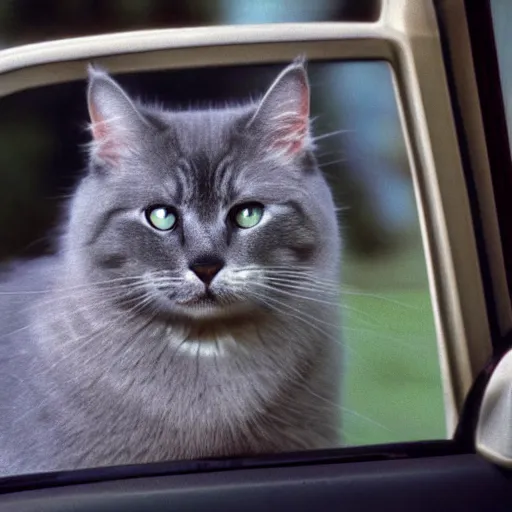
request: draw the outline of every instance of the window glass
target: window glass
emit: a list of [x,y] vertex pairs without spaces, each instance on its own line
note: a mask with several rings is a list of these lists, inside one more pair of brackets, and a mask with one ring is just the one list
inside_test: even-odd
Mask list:
[[512,52],[510,42],[509,25],[512,20],[512,5],[505,0],[491,0],[491,9],[493,20],[497,55],[499,64],[502,87],[502,91],[508,127],[509,140],[512,140],[511,136],[512,132],[512,70],[509,64],[511,62]]
[[113,0],[108,2],[72,0],[56,0],[41,2],[37,0],[7,0],[0,3],[0,46],[5,47],[56,39],[130,30],[237,24],[256,24],[290,22],[369,21],[377,21],[380,10],[380,0],[351,1],[343,0],[318,0],[314,2],[307,0],[264,0],[256,2],[249,0],[185,0],[169,2],[165,0]]
[[[154,443],[191,444],[198,456],[225,454],[217,447],[239,431],[248,444],[234,445],[230,454],[258,452],[248,438],[264,436],[268,450],[318,447],[314,436],[328,438],[333,420],[342,435],[336,446],[446,438],[442,388],[431,304],[414,192],[388,63],[368,62],[312,62],[306,67],[310,83],[312,128],[318,163],[332,189],[342,242],[341,277],[333,282],[331,265],[339,256],[330,219],[334,216],[327,195],[319,202],[318,184],[296,186],[295,165],[315,166],[296,149],[304,147],[303,103],[292,103],[296,89],[272,89],[262,101],[243,149],[224,118],[193,118],[195,109],[229,108],[263,96],[285,65],[246,66],[129,74],[115,77],[127,93],[154,105],[151,133],[113,83],[99,75],[94,145],[90,145],[85,81],[24,90],[0,100],[0,258],[9,267],[1,285],[1,374],[0,408],[10,413],[0,418],[0,448],[17,456],[0,458],[0,472],[22,472],[92,465],[104,453],[104,464],[153,461]],[[198,305],[200,321],[184,315],[196,338],[170,354],[167,335],[176,341],[177,312],[169,312],[151,293],[168,293],[172,300],[188,286],[186,279],[212,285],[230,258],[243,268],[271,258],[268,269],[273,280],[254,285],[249,320],[240,312],[240,329],[228,313],[205,313],[207,306]],[[235,179],[238,171],[246,178],[232,187],[190,181],[190,175],[212,167]],[[150,295],[125,295],[126,288],[141,290],[143,269],[161,269]],[[79,444],[83,458],[53,461],[52,454]],[[129,331],[120,343],[116,333],[144,313],[147,323]],[[223,145],[233,145],[236,156],[210,163]],[[49,282],[69,274],[74,282],[47,293]],[[160,428],[177,407],[183,412],[170,432]],[[215,367],[221,379],[203,386],[201,378]],[[210,429],[211,417],[226,416],[223,428]],[[156,112],[164,106],[182,112],[165,118]],[[334,336],[335,313],[341,311],[341,334]],[[87,175],[87,153],[94,154],[95,168]],[[211,221],[212,200],[223,222]],[[90,286],[82,283],[98,283],[100,295],[89,295]],[[237,353],[232,366],[222,363],[233,349]],[[276,167],[273,151],[281,151],[284,164]],[[276,312],[281,320],[271,328],[265,323]],[[294,280],[303,268],[309,269],[306,281]],[[247,273],[245,286],[253,286],[256,274]],[[203,434],[192,441],[187,435],[196,428]],[[319,347],[337,347],[328,358]],[[51,266],[55,253],[67,263]],[[79,195],[74,190],[83,176],[87,177]],[[266,295],[271,286],[281,289],[277,295]],[[342,366],[335,367],[336,354],[342,354]],[[244,133],[249,117],[235,131]],[[47,276],[41,277],[39,269],[48,264]],[[175,452],[164,450],[162,458],[172,458]],[[254,387],[250,404],[243,396]],[[25,267],[19,259],[39,262]],[[124,316],[109,314],[117,306]],[[235,348],[239,336],[247,346]],[[283,343],[290,351],[271,348]],[[210,332],[223,333],[212,342]],[[200,204],[211,210],[200,215]],[[161,382],[172,382],[164,393]],[[146,420],[158,426],[147,430]]]

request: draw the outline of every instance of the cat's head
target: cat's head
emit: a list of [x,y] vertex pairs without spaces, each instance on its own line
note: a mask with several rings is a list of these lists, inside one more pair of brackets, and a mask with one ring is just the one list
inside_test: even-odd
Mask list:
[[208,318],[252,313],[258,310],[284,310],[300,297],[325,290],[326,280],[336,281],[338,260],[338,233],[331,194],[315,162],[309,119],[309,86],[304,63],[299,59],[283,70],[260,101],[242,106],[196,111],[176,112],[137,105],[109,75],[92,67],[89,71],[88,100],[92,137],[88,175],[81,182],[72,204],[66,251],[70,254],[73,271],[92,282],[111,283],[112,293],[131,308],[138,302],[175,317]]

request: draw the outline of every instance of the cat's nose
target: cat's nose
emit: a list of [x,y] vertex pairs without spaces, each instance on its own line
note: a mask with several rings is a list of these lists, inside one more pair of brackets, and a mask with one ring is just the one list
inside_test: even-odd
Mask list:
[[215,257],[207,257],[196,260],[188,266],[206,285],[209,285],[214,278],[217,274],[223,267],[225,263],[222,259]]

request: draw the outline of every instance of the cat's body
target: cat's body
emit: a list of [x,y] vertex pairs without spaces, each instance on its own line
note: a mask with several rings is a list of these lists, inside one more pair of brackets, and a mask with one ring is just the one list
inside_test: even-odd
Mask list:
[[310,151],[308,86],[301,62],[284,70],[260,104],[212,111],[173,113],[136,107],[108,75],[92,70],[88,93],[94,139],[89,174],[82,180],[71,203],[69,221],[58,256],[16,267],[0,287],[0,313],[4,334],[0,341],[0,474],[227,455],[244,455],[329,447],[338,444],[340,359],[337,287],[340,245],[332,197]]

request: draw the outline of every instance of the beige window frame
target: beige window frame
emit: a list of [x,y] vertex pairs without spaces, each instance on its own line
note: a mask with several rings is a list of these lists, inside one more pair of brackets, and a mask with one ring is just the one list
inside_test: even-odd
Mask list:
[[[397,101],[403,127],[419,214],[436,327],[443,383],[448,436],[453,433],[464,399],[476,375],[483,367],[492,350],[487,313],[469,202],[451,107],[434,7],[430,0],[383,0],[379,21],[369,23],[312,23],[217,27],[140,31],[62,40],[16,47],[0,52],[0,97],[25,89],[84,78],[86,63],[93,60],[115,73],[258,63],[286,62],[303,53],[310,60],[351,60],[372,59],[387,60],[392,67]],[[479,163],[479,175],[475,176],[483,218],[484,238],[489,250],[494,297],[500,329],[504,332],[512,325],[511,307],[507,289],[485,146],[467,34],[462,31],[449,42],[460,55],[460,76],[469,75],[455,85],[462,87],[461,96],[472,149],[470,157]],[[462,0],[440,2],[447,18],[455,24],[465,14]]]

